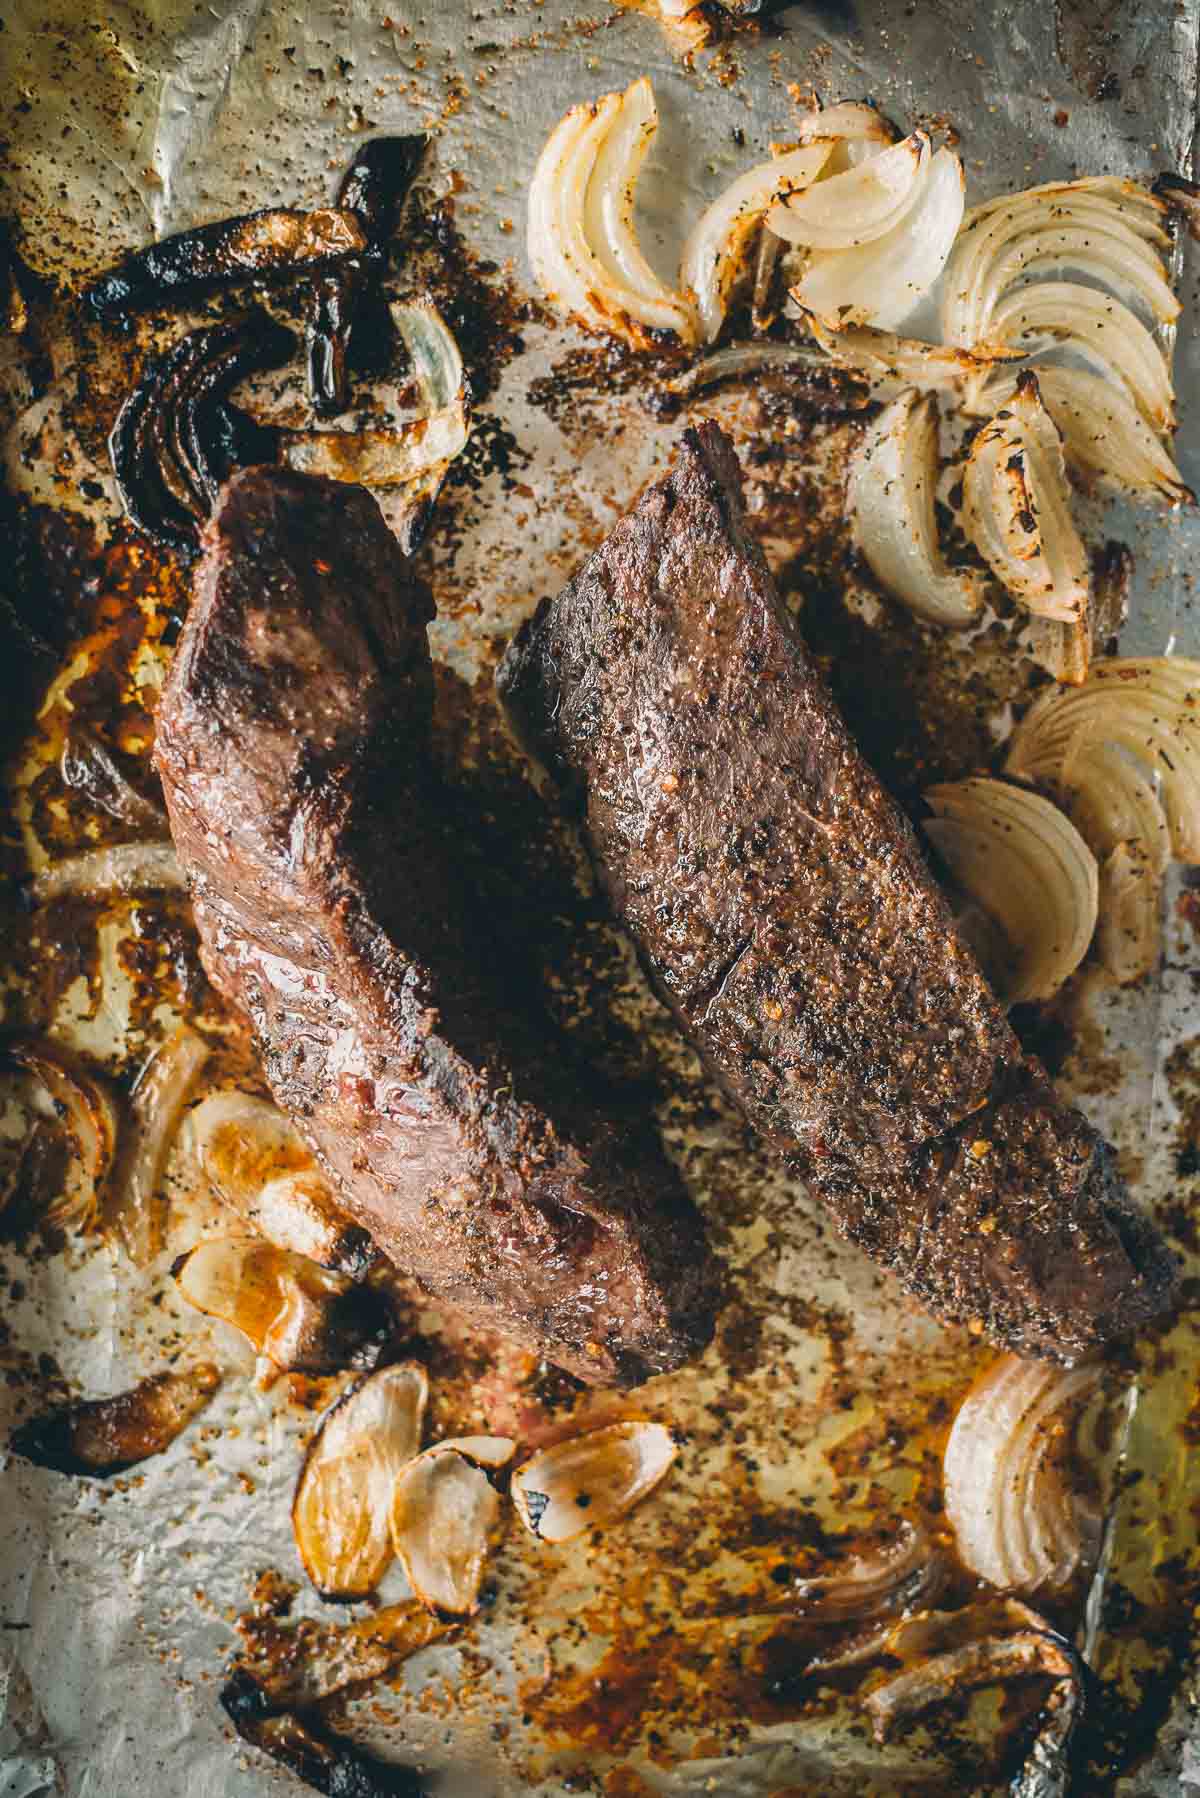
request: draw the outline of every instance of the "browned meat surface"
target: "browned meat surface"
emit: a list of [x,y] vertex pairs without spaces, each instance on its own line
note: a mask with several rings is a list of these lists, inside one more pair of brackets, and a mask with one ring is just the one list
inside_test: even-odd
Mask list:
[[723,433],[711,424],[686,434],[675,473],[649,491],[566,588],[523,628],[501,665],[500,689],[532,748],[577,797],[599,878],[679,1023],[755,1128],[825,1200],[841,1226],[942,1318],[974,1322],[1013,1350],[1068,1359],[1163,1307],[1173,1283],[1174,1261],[1151,1226],[1129,1203],[1109,1150],[1078,1112],[1059,1102],[1040,1064],[1024,1056],[923,859],[910,827],[858,753],[743,527],[739,466]]
[[192,608],[161,703],[156,754],[178,852],[189,875],[206,966],[215,985],[252,1022],[270,1085],[337,1184],[344,1205],[395,1262],[468,1317],[522,1340],[592,1382],[632,1382],[693,1356],[711,1336],[715,1281],[701,1223],[653,1133],[615,1109],[524,995],[506,990],[504,949],[458,874],[458,856],[428,752],[433,683],[426,629],[434,607],[363,490],[261,467],[234,477],[207,532]]

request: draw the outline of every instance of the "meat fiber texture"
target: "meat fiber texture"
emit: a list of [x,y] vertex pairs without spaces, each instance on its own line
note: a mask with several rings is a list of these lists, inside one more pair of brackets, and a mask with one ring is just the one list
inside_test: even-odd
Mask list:
[[529,746],[575,798],[600,881],[682,1029],[757,1131],[826,1203],[840,1226],[938,1317],[969,1324],[1015,1352],[1069,1361],[1163,1308],[1172,1292],[1176,1264],[1150,1223],[1130,1202],[1109,1148],[1079,1112],[1059,1100],[1041,1064],[1024,1053],[957,926],[906,820],[857,751],[743,522],[740,471],[728,438],[711,423],[686,433],[673,474],[648,490],[566,588],[520,629],[499,671],[500,691]]
[[274,1097],[307,1137],[350,1212],[394,1262],[466,1318],[515,1338],[590,1382],[630,1384],[693,1357],[711,1337],[716,1285],[701,1221],[653,1131],[612,1104],[545,1017],[506,986],[493,922],[464,888],[444,799],[428,752],[433,690],[427,627],[435,608],[364,490],[261,467],[233,478],[208,529],[191,611],[162,697],[156,749],[176,846],[190,883],[206,969],[218,991],[250,1021]]

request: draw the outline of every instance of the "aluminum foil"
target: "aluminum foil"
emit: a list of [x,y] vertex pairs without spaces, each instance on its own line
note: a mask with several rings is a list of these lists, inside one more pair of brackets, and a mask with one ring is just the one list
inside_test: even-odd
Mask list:
[[[5,16],[7,207],[31,267],[69,284],[154,235],[270,203],[322,203],[363,133],[429,129],[436,137],[435,182],[455,190],[458,227],[504,278],[524,287],[523,200],[539,148],[567,105],[651,73],[663,121],[639,194],[643,238],[661,268],[671,268],[687,223],[729,177],[786,135],[799,98],[872,95],[899,120],[937,114],[960,132],[971,198],[1068,174],[1189,169],[1196,107],[1198,4],[1092,7],[1086,0],[989,8],[832,0],[775,14],[776,26],[685,60],[643,13],[575,4],[285,4],[278,0],[99,5],[11,0]],[[446,1771],[451,1792],[963,1792],[963,1742],[994,1723],[983,1704],[877,1751],[849,1697],[774,1716],[764,1701],[761,1650],[773,1627],[753,1607],[780,1542],[888,1528],[937,1489],[938,1428],[987,1356],[906,1305],[757,1151],[701,1079],[614,941],[604,984],[665,1080],[660,1120],[735,1275],[717,1344],[700,1365],[580,1415],[645,1412],[679,1428],[685,1448],[663,1492],[606,1536],[549,1551],[511,1526],[495,1560],[493,1602],[461,1640],[427,1650],[344,1719],[382,1753]],[[77,1391],[116,1392],[184,1345],[219,1357],[229,1373],[215,1406],[167,1453],[118,1482],[75,1481],[8,1459],[0,1556],[0,1795],[254,1797],[282,1790],[283,1776],[232,1738],[216,1700],[235,1618],[264,1567],[300,1577],[287,1510],[310,1413],[289,1400],[286,1382],[261,1392],[236,1346],[177,1305],[161,1267],[141,1279],[109,1248],[71,1244],[53,1256],[8,1257],[5,1314],[13,1395],[0,1397],[0,1428],[27,1408],[38,1355],[50,1354]],[[486,673],[512,627],[577,564],[669,454],[678,426],[653,419],[635,397],[591,389],[575,411],[530,401],[580,339],[569,327],[531,321],[486,410],[516,436],[520,465],[448,496],[454,527],[436,532],[426,555],[439,606],[435,651],[466,682]],[[1171,1587],[1196,1551],[1200,1482],[1185,1446],[1198,1342],[1186,1311],[1169,1335],[1133,1354],[1115,1442],[1104,1555],[1078,1629],[1115,1717],[1126,1703],[1146,1750],[1121,1790],[1173,1794],[1200,1782],[1188,1721],[1186,1656],[1162,1641]],[[1117,1143],[1141,1199],[1171,1218],[1200,1197],[1178,1161],[1188,1042],[1197,1035],[1194,937],[1174,909],[1166,968],[1152,991],[1075,994],[1078,1043],[1062,1081]],[[1200,653],[1189,574],[1200,548],[1197,517],[1113,504],[1089,509],[1088,528],[1132,543],[1139,573],[1125,649]],[[64,349],[48,394],[33,395],[8,368],[8,478],[24,494],[103,515],[113,502],[103,461],[56,409],[74,377]],[[435,1400],[439,1425],[505,1427],[515,1401],[500,1352],[490,1376],[449,1374]],[[1200,487],[1200,379],[1189,254],[1177,365],[1183,473]],[[115,987],[98,1008],[66,1007],[57,1026],[103,1060],[127,1050],[128,1011]],[[173,1252],[214,1224],[183,1149],[172,1164]],[[50,750],[46,729],[32,738],[15,780],[17,826],[35,863],[45,852],[27,795]],[[52,482],[31,442],[65,456],[68,479]],[[746,408],[734,397],[712,407],[746,438]],[[130,920],[118,906],[96,925],[119,936]],[[6,971],[15,1016],[27,970]],[[823,480],[819,446],[795,479]]]

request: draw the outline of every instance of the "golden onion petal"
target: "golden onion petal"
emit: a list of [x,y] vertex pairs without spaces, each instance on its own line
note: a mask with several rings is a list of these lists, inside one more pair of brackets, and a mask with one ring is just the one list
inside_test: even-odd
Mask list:
[[382,1321],[379,1303],[368,1290],[356,1287],[349,1277],[320,1267],[307,1257],[256,1239],[219,1237],[207,1239],[176,1261],[172,1270],[180,1295],[198,1310],[231,1324],[278,1369],[326,1373],[349,1365],[358,1350],[378,1335]]
[[701,341],[711,342],[719,332],[734,286],[744,267],[750,242],[771,206],[788,191],[804,191],[822,174],[834,147],[831,140],[819,140],[787,152],[745,171],[709,205],[689,234],[681,256],[680,285],[693,301],[699,316]]
[[44,1038],[13,1041],[7,1048],[7,1058],[28,1073],[44,1090],[55,1109],[55,1123],[74,1143],[71,1170],[63,1188],[50,1199],[45,1209],[48,1220],[61,1226],[85,1230],[95,1222],[99,1211],[101,1191],[114,1163],[117,1143],[117,1115],[114,1101],[103,1082],[52,1041]]
[[293,1529],[300,1558],[314,1587],[326,1598],[363,1599],[375,1590],[392,1559],[391,1506],[397,1478],[419,1449],[429,1388],[424,1370],[413,1363],[385,1366],[355,1382],[327,1411],[309,1447],[296,1488],[292,1510]]
[[906,138],[849,169],[790,194],[773,204],[766,216],[767,226],[788,243],[820,250],[844,250],[867,243],[888,233],[919,200],[932,155],[929,135],[919,128]]
[[565,1542],[591,1528],[603,1527],[622,1517],[662,1480],[676,1457],[678,1450],[669,1430],[659,1423],[637,1420],[612,1425],[561,1441],[534,1454],[513,1475],[512,1496],[523,1523],[543,1541]]
[[968,455],[963,478],[963,523],[968,534],[1002,584],[1030,610],[1040,616],[1070,623],[1087,618],[1091,576],[1086,552],[1071,519],[1061,438],[1043,403],[1037,380],[1028,372],[1017,378],[1011,399],[978,431]]
[[852,460],[846,499],[856,545],[882,586],[917,616],[946,627],[963,627],[976,620],[982,607],[986,578],[976,572],[953,570],[947,564],[939,547],[934,502],[939,469],[937,404],[933,396],[909,389],[889,405],[868,429]]
[[929,788],[925,796],[936,815],[923,826],[959,887],[999,925],[1008,947],[1009,965],[997,983],[1007,1004],[1049,998],[1083,960],[1097,923],[1098,871],[1095,857],[1066,815],[1040,794],[983,776]]

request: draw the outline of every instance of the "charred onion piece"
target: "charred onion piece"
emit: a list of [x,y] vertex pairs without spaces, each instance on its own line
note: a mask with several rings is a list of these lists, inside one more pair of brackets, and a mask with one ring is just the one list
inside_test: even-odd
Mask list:
[[128,256],[120,265],[92,283],[84,293],[84,302],[99,321],[119,320],[129,313],[175,303],[219,288],[254,279],[274,279],[332,263],[365,250],[367,239],[362,223],[353,212],[335,207],[312,210],[265,209],[170,236]]
[[220,1237],[202,1242],[174,1263],[172,1272],[182,1297],[199,1310],[234,1325],[277,1369],[320,1373],[346,1368],[365,1350],[377,1345],[383,1334],[384,1317],[380,1301],[345,1277],[321,1268],[307,1258],[256,1240]]
[[371,1595],[393,1559],[390,1516],[393,1491],[400,1472],[418,1452],[429,1388],[424,1371],[416,1364],[397,1364],[380,1369],[352,1385],[325,1415],[310,1446],[297,1485],[292,1514],[296,1545],[308,1576],[323,1597],[351,1600]]
[[351,266],[341,270],[331,270],[315,278],[312,284],[311,307],[305,329],[308,390],[314,411],[321,417],[332,417],[345,410],[348,401],[347,360],[358,304],[365,278],[365,270]]
[[274,454],[275,435],[227,406],[223,396],[250,371],[284,362],[293,346],[290,334],[260,312],[193,331],[148,365],[120,410],[109,440],[111,462],[126,511],[141,530],[169,547],[190,552],[195,547],[199,525],[208,515],[235,459],[271,460]]
[[83,794],[95,805],[111,816],[134,827],[152,829],[162,837],[166,831],[166,814],[162,806],[147,798],[136,789],[107,745],[78,719],[73,719],[67,728],[60,760],[60,770],[64,785]]
[[221,1703],[240,1737],[280,1763],[304,1783],[329,1798],[432,1798],[431,1789],[414,1769],[377,1760],[346,1739],[327,1732],[313,1716],[302,1712],[275,1712],[263,1688],[245,1669],[235,1671],[221,1692]]
[[[43,903],[69,896],[105,901],[124,896],[184,889],[185,881],[171,841],[167,839],[98,847],[50,864],[33,877],[28,890],[34,902]],[[166,820],[158,818],[160,829]]]
[[106,1398],[72,1402],[41,1417],[29,1420],[11,1435],[9,1445],[14,1453],[36,1464],[65,1474],[103,1477],[117,1473],[164,1451],[207,1405],[222,1381],[218,1369],[210,1363],[198,1363],[188,1368],[160,1373],[144,1380],[128,1391]]
[[1178,174],[1169,172],[1161,174],[1154,180],[1152,192],[1184,220],[1190,235],[1200,241],[1200,185]]
[[134,1263],[145,1267],[163,1247],[166,1205],[160,1202],[160,1188],[167,1157],[184,1108],[210,1052],[207,1042],[184,1023],[149,1058],[136,1080],[131,1099],[131,1124],[105,1206],[106,1224],[117,1229]]
[[400,209],[420,169],[429,141],[424,133],[396,137],[382,137],[369,140],[360,146],[343,179],[338,194],[338,208],[355,214],[367,239],[367,255],[380,252],[395,229]]
[[45,1208],[47,1218],[58,1225],[86,1229],[94,1222],[98,1212],[101,1188],[112,1166],[117,1138],[117,1118],[113,1101],[103,1085],[57,1045],[45,1038],[8,1045],[7,1059],[33,1076],[45,1089],[53,1103],[59,1127],[75,1143],[74,1175]]
[[238,1668],[254,1680],[270,1707],[278,1711],[306,1707],[347,1689],[381,1677],[405,1660],[446,1635],[454,1628],[453,1621],[436,1617],[416,1599],[408,1599],[347,1624],[327,1625],[305,1618],[293,1625],[283,1625],[274,1617],[249,1617],[237,1625],[247,1647]]
[[906,1610],[928,1597],[945,1582],[946,1562],[923,1525],[905,1521],[890,1541],[849,1558],[832,1574],[792,1581],[790,1598],[779,1601],[780,1608],[795,1609],[804,1619],[838,1624],[862,1621],[885,1613]]

